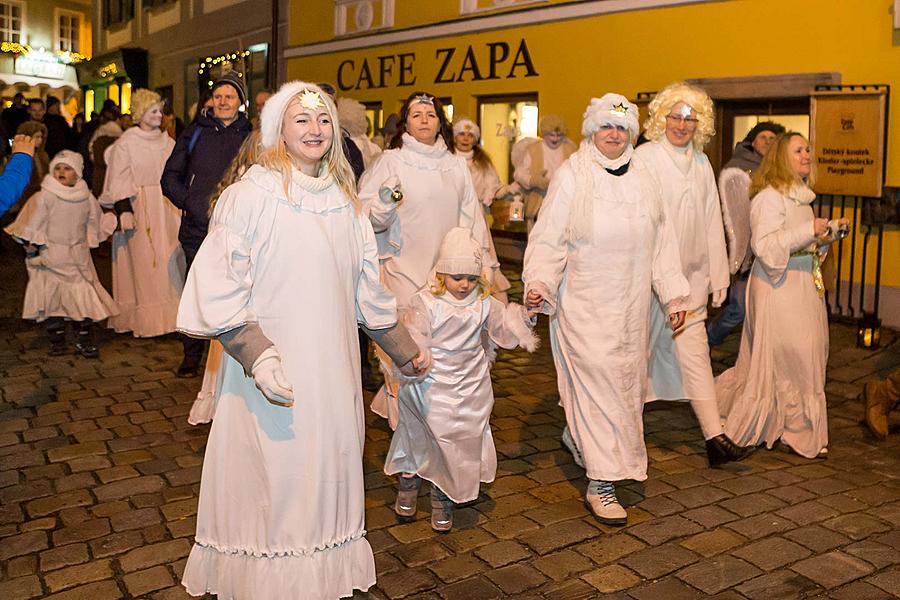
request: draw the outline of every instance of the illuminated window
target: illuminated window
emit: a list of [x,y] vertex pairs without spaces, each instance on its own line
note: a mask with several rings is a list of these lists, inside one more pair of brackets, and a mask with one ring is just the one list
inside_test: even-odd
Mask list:
[[92,113],[96,109],[94,108],[95,96],[94,90],[87,90],[85,93],[85,117],[86,121],[90,121]]
[[59,10],[57,16],[56,49],[62,51],[79,52],[79,46],[81,15],[78,13]]
[[132,84],[127,82],[126,82],[121,85],[120,112],[123,114],[130,112],[130,104],[131,98]]
[[0,3],[0,37],[3,41],[7,41],[15,43],[22,43],[24,30],[24,8],[22,3],[14,0],[5,0]]

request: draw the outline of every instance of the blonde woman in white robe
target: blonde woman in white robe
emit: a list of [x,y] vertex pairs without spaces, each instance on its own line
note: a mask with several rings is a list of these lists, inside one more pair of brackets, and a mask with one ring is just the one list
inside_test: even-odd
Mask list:
[[719,416],[705,324],[708,300],[711,293],[713,306],[720,306],[725,300],[730,278],[721,211],[715,179],[709,160],[702,149],[715,132],[713,105],[708,95],[698,88],[684,83],[674,83],[655,96],[649,107],[650,116],[645,124],[647,138],[652,142],[641,145],[635,152],[635,161],[639,163],[648,184],[656,187],[662,196],[663,209],[672,225],[678,244],[683,273],[691,288],[684,328],[675,334],[668,327],[668,318],[662,305],[658,301],[651,312],[650,361],[651,386],[646,400],[689,400],[700,425],[710,466],[716,467],[726,462],[743,459],[750,449],[738,447],[724,432]]
[[600,523],[617,526],[626,524],[628,515],[617,499],[613,482],[628,479],[642,481],[647,478],[647,456],[643,434],[643,399],[647,381],[647,352],[652,290],[666,304],[670,327],[677,331],[684,319],[683,306],[690,289],[681,273],[677,246],[654,189],[646,185],[632,161],[632,141],[638,134],[638,109],[624,97],[613,93],[592,100],[584,115],[582,147],[557,171],[526,249],[523,274],[528,308],[550,315],[550,331],[561,401],[568,424],[562,439],[585,469],[589,482],[585,502]]
[[135,91],[132,98],[132,115],[138,126],[127,129],[106,152],[107,169],[101,201],[105,207],[115,209],[119,219],[119,227],[112,240],[112,267],[113,295],[120,309],[119,314],[109,319],[109,326],[119,332],[131,332],[136,337],[153,337],[173,332],[184,279],[185,263],[183,251],[177,238],[182,213],[163,195],[160,180],[166,162],[174,147],[174,142],[161,128],[163,101],[157,93],[144,89]]
[[[826,455],[828,439],[825,389],[825,374],[829,344],[828,325],[820,265],[829,242],[833,241],[828,220],[815,217],[811,206],[816,194],[809,187],[812,183],[812,159],[807,139],[795,132],[789,132],[778,137],[754,178],[751,188],[751,244],[755,257],[747,289],[747,315],[736,365],[717,378],[716,387],[727,434],[739,444],[752,445],[764,444],[770,449],[779,440],[801,456],[811,458]],[[848,219],[838,219],[835,224],[849,226]]]
[[[364,174],[360,181],[359,195],[369,215],[377,239],[383,284],[395,295],[399,307],[405,307],[414,293],[424,286],[438,255],[441,242],[448,231],[456,226],[470,229],[488,257],[490,253],[490,239],[470,173],[463,159],[450,152],[453,146],[452,131],[439,98],[423,92],[415,92],[408,97],[401,110],[399,133],[392,139],[392,148],[384,152]],[[397,383],[392,374],[392,366],[383,354],[379,352],[386,383],[373,399],[372,410],[387,419],[393,429],[397,426]],[[486,258],[483,266],[492,274],[497,268],[496,262]]]
[[356,330],[359,322],[410,376],[427,367],[421,352],[397,320],[395,300],[379,283],[375,237],[354,191],[353,175],[339,141],[339,123],[333,101],[313,83],[289,82],[265,104],[261,119],[262,156],[240,181],[225,190],[216,204],[209,231],[190,270],[179,310],[178,330],[191,335],[219,338],[226,353],[218,404],[203,463],[195,541],[181,579],[189,595],[210,594],[238,600],[327,599],[352,596],[355,589],[366,590],[375,583],[374,558],[365,536],[362,456],[364,427]]

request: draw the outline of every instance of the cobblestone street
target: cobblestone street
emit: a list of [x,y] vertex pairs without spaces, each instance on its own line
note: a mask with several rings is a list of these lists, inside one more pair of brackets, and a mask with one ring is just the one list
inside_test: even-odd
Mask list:
[[[562,423],[545,320],[539,329],[545,344],[535,355],[502,351],[493,374],[497,399],[492,424],[500,461],[496,482],[483,487],[480,500],[456,511],[456,529],[444,536],[431,532],[425,485],[416,522],[398,525],[392,511],[393,483],[380,471],[391,436],[386,423],[369,413],[365,456],[368,539],[375,552],[379,584],[360,598],[474,599],[505,598],[678,600],[704,597],[761,599],[815,597],[858,600],[900,597],[900,431],[879,443],[861,426],[862,409],[856,398],[864,382],[900,365],[900,345],[892,332],[884,332],[885,347],[875,353],[855,348],[855,331],[849,325],[832,325],[828,383],[830,440],[828,460],[807,460],[778,449],[758,451],[741,464],[719,470],[707,469],[701,433],[687,403],[655,403],[644,412],[650,476],[644,484],[622,484],[618,496],[630,506],[627,527],[603,527],[589,515],[583,503],[584,473],[560,445]],[[5,244],[0,259],[0,304],[2,396],[0,406],[0,600],[150,598],[160,600],[187,598],[178,582],[191,546],[207,426],[191,427],[185,420],[201,379],[176,379],[181,345],[173,338],[145,340],[103,332],[100,361],[75,356],[49,357],[42,328],[18,318],[25,277],[19,254]],[[714,355],[717,371],[734,362],[738,342],[736,334]]]

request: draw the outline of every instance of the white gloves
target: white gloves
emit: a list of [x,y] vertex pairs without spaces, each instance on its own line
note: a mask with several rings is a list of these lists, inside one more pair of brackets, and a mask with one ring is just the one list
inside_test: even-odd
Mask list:
[[121,231],[125,232],[126,231],[133,230],[135,227],[135,223],[134,214],[131,212],[124,212],[119,215],[119,223]]
[[400,202],[403,198],[403,194],[399,178],[395,175],[392,175],[383,182],[379,190],[379,197],[383,202],[387,203],[391,202],[396,203]]
[[723,288],[718,290],[714,290],[712,294],[712,306],[716,308],[721,306],[725,301],[727,297],[727,292],[728,288]]
[[251,372],[257,387],[270,403],[280,406],[287,407],[293,406],[294,396],[291,386],[283,370],[280,356],[273,346],[269,346],[256,360],[251,368]]
[[118,225],[118,220],[114,212],[105,212],[101,214],[100,225],[100,229],[103,239],[107,238],[115,232]]

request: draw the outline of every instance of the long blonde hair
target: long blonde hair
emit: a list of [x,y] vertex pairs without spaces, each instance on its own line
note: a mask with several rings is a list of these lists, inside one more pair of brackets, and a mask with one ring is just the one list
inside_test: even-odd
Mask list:
[[[436,297],[440,296],[447,292],[445,274],[441,273],[435,273],[429,285],[429,291]],[[479,299],[483,300],[492,294],[492,286],[484,276],[480,275],[477,282]]]
[[668,86],[658,93],[649,104],[649,117],[644,123],[646,138],[657,142],[665,135],[666,123],[666,118],[674,105],[683,102],[692,108],[698,119],[697,127],[691,142],[696,150],[701,151],[715,134],[715,118],[713,102],[706,92],[699,87],[682,82],[676,82]]
[[749,193],[751,198],[767,187],[771,186],[781,193],[786,194],[792,186],[798,183],[804,183],[811,188],[815,182],[815,174],[814,163],[811,163],[811,173],[804,181],[797,177],[791,165],[789,154],[789,145],[792,138],[799,137],[809,144],[808,140],[800,133],[793,131],[787,131],[777,137],[763,159],[759,168],[753,173]]
[[[319,176],[330,174],[338,186],[351,202],[358,213],[362,209],[357,195],[355,178],[351,167],[344,153],[342,131],[336,107],[331,97],[315,85],[303,82],[290,82],[282,86],[281,90],[267,102],[277,106],[280,100],[279,95],[290,89],[291,97],[285,103],[281,114],[277,115],[271,124],[265,122],[271,117],[264,108],[262,115],[263,123],[263,136],[270,135],[276,138],[269,148],[262,148],[256,162],[267,169],[279,173],[282,179],[286,196],[290,197],[290,188],[294,166],[281,132],[283,125],[284,114],[289,106],[300,101],[300,96],[303,92],[310,91],[317,93],[325,105],[333,130],[332,143],[319,165]],[[267,135],[266,128],[277,125],[277,138],[272,130]]]
[[237,154],[230,164],[210,198],[208,213],[211,216],[218,200],[223,191],[228,187],[239,180],[248,169],[256,162],[261,150],[260,141],[260,135],[258,130],[253,130],[249,136],[243,142]]

